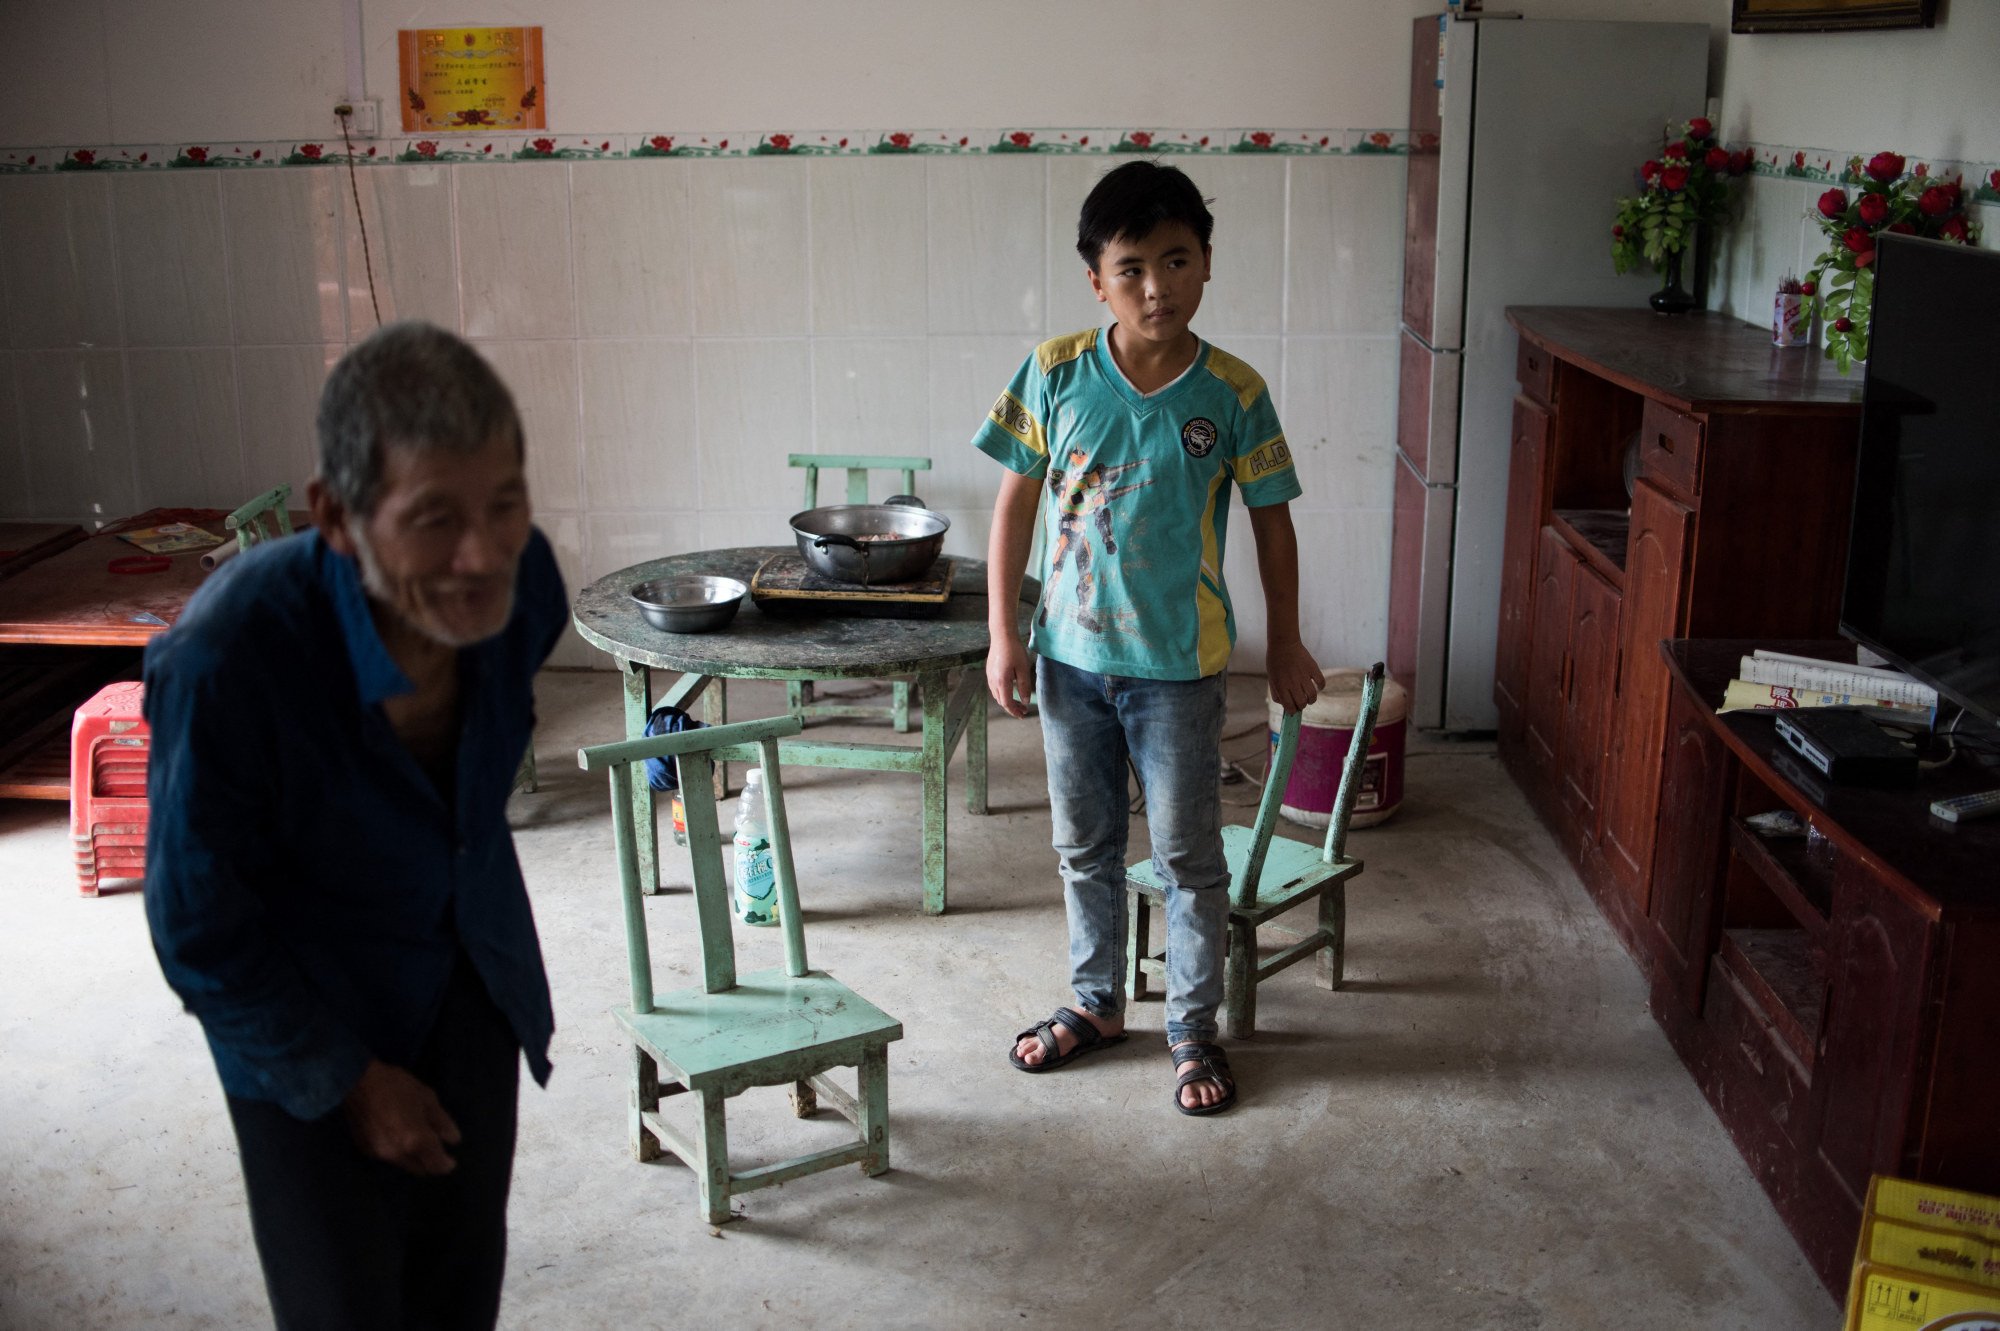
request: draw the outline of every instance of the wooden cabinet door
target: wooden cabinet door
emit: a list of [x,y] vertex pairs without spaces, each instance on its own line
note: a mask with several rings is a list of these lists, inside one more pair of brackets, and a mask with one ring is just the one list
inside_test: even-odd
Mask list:
[[1601,845],[1611,876],[1643,914],[1647,906],[1647,880],[1652,858],[1664,724],[1669,676],[1659,649],[1660,640],[1682,636],[1685,620],[1686,557],[1692,525],[1692,511],[1643,479],[1636,486],[1631,512],[1622,614],[1621,653],[1615,672],[1618,682],[1602,798]]
[[1599,793],[1612,691],[1620,602],[1619,592],[1595,572],[1583,567],[1575,575],[1568,640],[1571,659],[1558,748],[1562,758],[1562,800],[1589,842],[1596,840]]
[[1669,704],[1661,778],[1657,844],[1652,861],[1650,915],[1659,935],[1660,950],[1655,955],[1656,975],[1665,981],[1689,1013],[1702,1013],[1709,960],[1715,946],[1717,893],[1724,867],[1725,826],[1737,770],[1727,749],[1709,722],[1706,708],[1692,701],[1684,689],[1674,688]]
[[1551,527],[1542,527],[1536,566],[1526,697],[1524,734],[1528,756],[1547,790],[1554,791],[1564,709],[1571,666],[1568,649],[1572,592],[1581,559]]
[[1922,1108],[1914,1104],[1918,1055],[1928,1028],[1926,995],[1933,940],[1933,925],[1899,895],[1871,879],[1869,871],[1853,858],[1844,858],[1836,871],[1827,943],[1828,995],[1812,1079],[1820,1156],[1858,1203],[1873,1172],[1906,1175],[1913,1162],[1912,1117],[1921,1122]]
[[1535,564],[1543,507],[1544,463],[1549,427],[1549,413],[1524,397],[1515,397],[1505,527],[1494,699],[1498,712],[1498,730],[1502,743],[1519,742],[1525,724],[1535,582]]

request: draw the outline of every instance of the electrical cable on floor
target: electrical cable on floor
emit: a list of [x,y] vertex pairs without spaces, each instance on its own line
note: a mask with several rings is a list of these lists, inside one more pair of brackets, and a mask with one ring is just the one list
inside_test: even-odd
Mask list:
[[378,328],[383,323],[372,268],[372,261],[365,219],[359,195],[355,169],[353,145],[348,130],[353,108],[345,102],[336,107],[336,114],[341,126],[352,195],[364,254],[364,263],[374,315]]

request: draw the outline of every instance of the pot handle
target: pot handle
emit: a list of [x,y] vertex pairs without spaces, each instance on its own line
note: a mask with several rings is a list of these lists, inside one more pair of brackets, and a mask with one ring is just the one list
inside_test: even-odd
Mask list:
[[858,550],[863,562],[862,583],[864,587],[869,585],[871,580],[869,557],[871,552],[869,545],[843,533],[828,533],[814,537],[812,544],[814,548],[823,552],[830,544]]
[[927,507],[920,497],[910,494],[900,494],[889,497],[883,501],[884,505],[906,506],[921,509]]

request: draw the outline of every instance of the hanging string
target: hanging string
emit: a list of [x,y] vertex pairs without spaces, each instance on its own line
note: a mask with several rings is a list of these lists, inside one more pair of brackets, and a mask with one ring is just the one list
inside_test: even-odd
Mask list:
[[364,263],[374,315],[378,328],[382,321],[374,276],[365,218],[359,196],[355,170],[353,145],[348,133],[351,108],[344,104],[335,110],[341,125],[352,194],[364,252]]

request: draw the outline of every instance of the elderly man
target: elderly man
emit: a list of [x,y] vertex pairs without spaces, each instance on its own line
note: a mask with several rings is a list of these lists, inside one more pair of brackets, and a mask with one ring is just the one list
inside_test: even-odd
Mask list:
[[538,939],[503,808],[533,726],[532,680],[567,622],[566,599],[548,542],[532,527],[520,419],[506,387],[469,345],[438,328],[409,322],[384,328],[353,349],[330,374],[319,408],[320,469],[309,490],[315,531],[259,547],[224,566],[145,656],[146,714],[154,732],[146,909],[165,978],[204,1027],[236,1132],[256,1242],[279,1326],[491,1326],[498,1317],[520,1054],[543,1083],[553,1019]]

